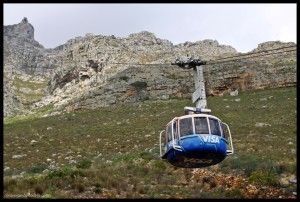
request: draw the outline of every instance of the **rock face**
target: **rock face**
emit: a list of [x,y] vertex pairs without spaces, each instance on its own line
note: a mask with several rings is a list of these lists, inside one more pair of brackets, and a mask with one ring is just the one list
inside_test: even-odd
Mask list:
[[53,54],[56,55],[55,51],[50,49],[46,49],[39,43],[34,39],[34,29],[32,25],[28,21],[25,17],[19,24],[4,26],[4,63],[7,68],[13,66],[13,69],[8,69],[8,71],[14,71],[15,74],[23,74],[36,75],[45,77],[49,77],[51,73],[57,66],[55,65],[58,61],[53,58]]
[[[30,105],[30,109],[44,106],[53,103],[56,110],[72,110],[80,108],[93,108],[127,102],[135,102],[150,99],[164,99],[185,97],[190,98],[194,88],[192,70],[188,71],[169,65],[178,57],[188,55],[208,61],[223,57],[235,57],[235,60],[226,63],[210,64],[205,66],[204,71],[207,93],[211,95],[219,95],[228,91],[295,85],[296,81],[296,52],[279,53],[267,56],[263,55],[263,51],[272,48],[277,48],[295,44],[291,43],[269,42],[258,44],[258,48],[250,52],[256,54],[256,58],[246,58],[231,46],[221,45],[215,40],[205,40],[194,42],[187,42],[176,45],[167,40],[157,38],[154,34],[146,31],[132,34],[125,38],[88,34],[83,37],[76,37],[53,49],[46,49],[34,40],[34,30],[25,17],[21,23],[4,27],[4,69],[8,78],[16,75],[20,78],[24,75],[32,75],[48,84],[46,93],[42,96],[40,101],[36,101]],[[13,92],[7,84],[7,95],[5,101],[11,103]],[[29,89],[25,87],[17,92],[35,92],[41,89]],[[142,66],[136,64],[148,64]]]
[[34,40],[34,28],[30,23],[29,25],[28,20],[26,17],[17,25],[9,25],[4,27],[4,35],[8,37],[19,38],[25,38],[29,40]]
[[285,43],[283,43],[279,41],[269,41],[267,42],[266,42],[258,44],[258,47],[250,52],[251,54],[251,52],[255,52],[267,50],[272,49],[278,49],[284,47],[282,46],[286,47],[291,46],[295,46],[295,43],[291,42]]
[[[229,56],[238,53],[235,49],[229,46],[219,45],[217,41],[209,40],[205,40],[194,43],[187,42],[183,44],[173,45],[170,41],[156,38],[154,34],[146,31],[143,31],[138,33],[132,34],[125,38],[118,38],[114,36],[97,36],[89,34],[84,37],[77,37],[58,47],[54,50],[60,50],[62,61],[62,66],[56,69],[49,83],[48,89],[50,94],[41,102],[36,104],[36,106],[41,106],[46,104],[53,103],[61,108],[79,100],[90,99],[86,102],[98,104],[91,104],[92,107],[101,106],[123,102],[134,102],[140,99],[144,96],[150,99],[166,99],[179,90],[193,86],[193,81],[190,73],[181,74],[181,70],[166,64],[170,64],[178,57],[184,55],[202,56],[202,58],[207,60],[224,55]],[[147,91],[143,89],[136,94],[131,84],[137,82],[146,82],[148,86]],[[105,95],[99,96],[92,101],[91,95],[98,94],[103,91],[102,86],[105,90],[106,87],[111,88]],[[119,96],[123,92],[128,93],[130,90],[137,97]],[[181,87],[179,81],[174,81],[177,77],[187,83],[188,87]],[[152,65],[146,66],[136,66],[127,64],[163,64],[159,66]],[[161,86],[160,95],[156,95],[156,90],[157,86]],[[179,96],[186,96],[188,92],[179,94]],[[161,74],[164,75],[159,83],[158,80]],[[166,91],[171,88],[174,88],[173,92]],[[172,72],[163,73],[171,68]],[[130,78],[131,83],[126,82]],[[84,106],[90,106],[83,103]],[[117,78],[121,75],[121,79]],[[125,87],[126,84],[130,86]]]
[[[217,49],[217,43],[214,43],[214,47],[210,47],[197,42],[193,49],[188,49],[184,45],[173,46],[169,43],[165,42],[173,52],[167,52],[163,48],[156,45],[150,50],[154,50],[148,53],[148,49],[142,50],[146,45],[141,46],[139,52],[135,54],[122,51],[123,60],[119,61],[117,57],[113,58],[112,57],[101,60],[91,60],[95,66],[101,66],[101,70],[97,72],[86,63],[85,68],[73,66],[70,70],[64,68],[65,73],[56,74],[49,84],[52,94],[46,98],[44,103],[42,102],[37,104],[53,103],[58,110],[64,109],[71,110],[82,108],[93,108],[128,102],[132,103],[148,99],[154,100],[156,99],[183,98],[190,98],[194,90],[193,71],[188,71],[169,65],[150,65],[144,66],[121,64],[118,65],[113,63],[169,63],[179,56],[187,53],[191,54],[199,52],[197,55],[207,60],[225,54],[233,56],[233,50],[229,47],[221,52],[222,48]],[[204,73],[206,85],[206,90],[208,95],[221,95],[236,90],[244,90],[274,87],[291,86],[296,84],[296,52],[284,52],[292,49],[284,49],[268,52],[268,56],[263,50],[273,49],[275,43],[277,48],[295,45],[292,43],[268,42],[266,47],[264,44],[259,44],[258,48],[252,51],[258,53],[246,57],[239,53],[234,54],[234,60],[216,64],[212,64],[204,66]],[[153,45],[154,41],[153,37],[147,37],[148,40],[137,40],[129,41],[130,45],[136,43],[135,48],[139,49],[139,42]],[[215,55],[208,56],[209,50],[201,53],[204,49],[199,45],[215,50]],[[129,38],[135,37],[139,34],[129,36]],[[127,50],[131,50],[129,45]],[[131,54],[131,58],[126,57]],[[179,49],[180,46],[185,48]]]
[[[207,79],[207,88],[209,88],[211,94],[218,94],[237,89],[242,90],[261,89],[268,88],[292,86],[296,85],[296,47],[295,43],[284,43],[277,41],[259,44],[257,48],[250,52],[251,55],[244,56],[242,55],[238,55],[233,60],[217,64],[206,65],[204,72],[205,76]],[[275,50],[269,51],[271,49]]]
[[3,83],[4,101],[4,117],[13,115],[19,113],[21,109],[22,111],[22,106],[20,101],[16,95],[12,87],[12,83],[11,80],[4,76]]
[[[49,78],[52,72],[57,66],[53,65],[56,61],[53,61],[51,57],[55,52],[51,50],[47,50],[40,44],[34,39],[34,28],[28,21],[25,17],[19,24],[4,26],[4,72],[4,76],[6,81],[4,83],[4,115],[14,115],[17,111],[21,113],[24,108],[24,104],[18,95],[16,87],[16,79],[34,77],[34,80],[38,79],[43,80]],[[21,79],[18,87],[25,87],[27,86],[22,86],[23,84]]]

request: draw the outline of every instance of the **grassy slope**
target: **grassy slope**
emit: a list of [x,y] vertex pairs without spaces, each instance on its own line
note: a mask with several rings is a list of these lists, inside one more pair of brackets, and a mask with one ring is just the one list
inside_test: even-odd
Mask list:
[[44,93],[42,92],[34,92],[28,93],[20,92],[19,89],[22,88],[27,88],[33,91],[35,90],[44,89],[47,87],[47,83],[45,82],[35,82],[28,80],[30,81],[24,81],[21,79],[17,77],[15,77],[13,83],[13,84],[16,88],[17,89],[16,94],[21,100],[23,104],[24,104],[26,108],[30,108],[28,107],[35,102],[40,101],[44,95]]
[[[5,170],[5,196],[15,195],[40,194],[45,197],[121,197],[175,197],[179,198],[194,197],[255,197],[257,194],[248,196],[248,189],[242,190],[241,186],[226,189],[217,183],[209,188],[205,188],[205,181],[199,183],[193,173],[200,171],[220,173],[226,176],[240,176],[248,182],[258,187],[269,187],[289,192],[285,196],[291,195],[296,187],[291,185],[282,189],[278,182],[281,173],[296,174],[296,88],[283,88],[260,91],[245,92],[236,97],[227,96],[221,97],[208,97],[208,103],[214,114],[230,125],[236,153],[216,166],[205,169],[177,169],[158,158],[158,135],[160,130],[164,129],[164,125],[175,116],[183,115],[183,106],[192,105],[189,100],[171,100],[163,102],[148,101],[134,106],[119,106],[81,111],[49,117],[30,119],[6,119],[4,126],[4,164],[11,169]],[[272,126],[254,127],[257,122],[270,124]],[[23,177],[15,179],[14,175],[19,174],[25,170]],[[22,155],[27,154],[20,159],[13,159],[12,155]],[[268,197],[262,190],[258,195]],[[272,197],[279,197],[279,192]],[[237,97],[242,100],[236,102]],[[268,100],[259,100],[264,97]],[[30,144],[33,139],[36,143]]]

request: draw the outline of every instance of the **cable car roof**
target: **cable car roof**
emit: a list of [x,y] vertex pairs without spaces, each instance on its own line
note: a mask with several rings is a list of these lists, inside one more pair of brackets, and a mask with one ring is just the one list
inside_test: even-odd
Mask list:
[[221,122],[222,122],[218,117],[208,114],[188,114],[190,115],[185,115],[178,117],[173,118],[167,125],[168,125],[172,122],[176,120],[178,120],[186,118],[201,117],[206,117],[216,119]]

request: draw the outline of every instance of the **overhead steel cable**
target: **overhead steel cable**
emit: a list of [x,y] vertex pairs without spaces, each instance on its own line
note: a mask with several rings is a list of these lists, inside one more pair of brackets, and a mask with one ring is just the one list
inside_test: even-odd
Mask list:
[[230,62],[235,61],[252,58],[258,57],[275,54],[284,53],[296,51],[297,50],[285,50],[287,51],[282,51],[274,53],[270,53],[262,54],[254,56],[241,58],[238,58],[230,60],[212,62],[207,62],[206,65],[219,64],[227,63]]
[[219,58],[215,58],[217,59],[207,61],[207,62],[221,60],[230,58],[239,57],[251,55],[260,53],[264,52],[268,52],[271,51],[284,49],[288,48],[297,47],[296,45],[291,45],[293,46],[287,46],[278,48],[263,50],[249,53],[241,54],[227,57]]
[[109,64],[118,64],[133,65],[151,65],[149,66],[153,65],[151,66],[156,65],[171,65],[171,63],[157,63],[153,64],[149,63],[148,64],[136,63],[106,63]]
[[[295,48],[296,47],[294,44],[293,46],[289,46],[272,49],[265,50],[261,51],[254,52],[241,55],[232,56],[228,57],[220,58],[206,61],[206,65],[218,64],[230,62],[239,60],[252,58],[265,56],[266,55],[278,54],[288,52],[297,51],[297,49],[275,52],[260,54],[260,53],[272,51],[277,50],[279,50],[291,48]],[[165,65],[172,65],[172,63],[155,63],[151,64],[151,63],[146,64],[140,63],[105,63],[107,64],[111,64],[130,65],[137,65],[135,66],[141,65],[148,66]],[[231,60],[225,60],[223,59],[228,59],[231,58],[235,58]],[[255,56],[247,57],[244,56],[250,56],[248,55],[255,55]],[[259,54],[257,55],[254,54]]]

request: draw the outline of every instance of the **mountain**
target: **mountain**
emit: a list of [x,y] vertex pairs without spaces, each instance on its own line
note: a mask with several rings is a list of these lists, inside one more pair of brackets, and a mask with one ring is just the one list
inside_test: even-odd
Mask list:
[[[237,88],[243,90],[278,86],[276,82],[282,86],[295,84],[296,61],[295,52],[290,52],[285,55],[266,57],[262,55],[256,58],[253,64],[253,59],[244,59],[243,55],[230,46],[220,44],[215,40],[208,39],[194,42],[187,42],[176,45],[167,40],[158,38],[152,33],[145,31],[131,34],[124,38],[112,36],[93,35],[89,33],[82,37],[76,37],[53,49],[46,49],[34,39],[34,28],[25,17],[19,24],[4,26],[4,69],[5,75],[11,82],[5,82],[5,115],[12,115],[19,111],[19,113],[29,113],[33,110],[53,104],[55,111],[68,110],[73,110],[81,108],[95,108],[114,104],[139,101],[175,98],[190,97],[194,88],[192,72],[170,65],[176,58],[188,55],[208,61],[215,60],[219,58],[234,57],[239,60],[230,63],[230,66],[223,64],[216,64],[204,69],[207,91],[211,95],[221,94]],[[267,42],[259,45],[257,49],[252,51],[259,52],[273,46],[284,47],[295,43]],[[288,67],[288,71],[274,81],[274,74],[281,69],[286,69]],[[149,64],[147,65],[135,65],[137,64]]]

